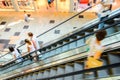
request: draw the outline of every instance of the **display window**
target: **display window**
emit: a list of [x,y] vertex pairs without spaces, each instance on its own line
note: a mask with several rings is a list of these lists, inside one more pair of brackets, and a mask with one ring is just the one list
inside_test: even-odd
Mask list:
[[20,9],[34,9],[33,2],[33,0],[17,0],[17,3]]
[[0,0],[0,8],[3,9],[1,8],[6,9],[13,8],[13,6],[11,0]]
[[82,4],[88,4],[89,2],[89,0],[79,0],[79,3]]
[[89,5],[88,6],[89,0],[78,0],[77,11],[80,12],[82,10],[86,9]]

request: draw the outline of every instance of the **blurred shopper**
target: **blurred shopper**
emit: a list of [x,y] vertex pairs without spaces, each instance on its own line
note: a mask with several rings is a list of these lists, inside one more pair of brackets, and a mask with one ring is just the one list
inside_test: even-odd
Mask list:
[[21,54],[18,50],[18,49],[15,48],[11,46],[10,45],[9,50],[12,54],[14,58],[14,59],[18,59],[15,61],[19,62],[23,61],[23,59]]
[[[112,4],[106,5],[105,2],[101,1],[99,2],[98,2],[96,6],[97,6],[96,16],[97,15],[99,19],[99,21],[100,21],[104,20],[107,16],[108,18],[108,16],[110,13],[112,8]],[[98,29],[100,29],[104,28],[104,22],[103,22],[98,25]]]
[[89,0],[88,5],[89,6],[94,6],[96,4],[96,0]]
[[27,21],[27,23],[31,20],[29,19],[31,15],[29,13],[28,15],[26,11],[24,11],[24,19],[26,23]]
[[25,41],[29,55],[28,57],[29,57],[32,62],[32,58],[33,59],[36,61],[38,61],[38,56],[36,52],[32,53],[31,52],[35,51],[34,45],[33,44],[30,40],[26,39],[25,40]]
[[50,8],[51,6],[51,0],[48,0],[48,4]]
[[[88,69],[94,67],[98,67],[96,66],[100,67],[98,66],[102,65],[102,62],[99,60],[103,51],[106,49],[104,48],[106,47],[102,46],[101,41],[105,38],[106,34],[107,34],[105,30],[100,30],[94,35],[96,36],[93,36],[86,41],[86,43],[89,47],[88,56],[85,67],[85,69]],[[88,60],[90,59],[93,61]],[[97,63],[96,64],[96,62],[97,62]],[[100,63],[100,64],[99,65],[99,63]],[[94,65],[95,64],[97,65]]]
[[47,0],[48,4],[47,9],[53,7],[53,1],[55,0]]
[[[103,12],[105,9],[104,3],[103,2],[99,2],[96,6],[97,6],[96,15],[98,16],[99,20],[99,21],[103,20],[104,16],[103,17]],[[100,29],[104,27],[104,22],[103,22],[98,25],[98,29]]]
[[[28,33],[28,37],[29,37],[31,42],[32,42],[35,49],[36,50],[40,49],[40,45],[38,39],[34,36],[32,32],[30,32]],[[41,54],[39,50],[38,52],[37,50],[37,54]],[[41,56],[43,55],[39,55]]]
[[40,49],[40,44],[39,46],[38,40],[35,36],[34,37],[32,32],[30,32],[29,31],[28,36],[30,38],[30,42],[31,40],[33,44],[35,49]]

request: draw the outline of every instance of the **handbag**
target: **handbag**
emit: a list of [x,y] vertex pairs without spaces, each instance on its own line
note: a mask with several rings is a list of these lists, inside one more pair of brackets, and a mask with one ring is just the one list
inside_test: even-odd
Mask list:
[[92,68],[99,67],[103,65],[103,62],[97,59],[95,59],[92,57],[88,57],[88,59],[86,63],[86,65],[88,68]]

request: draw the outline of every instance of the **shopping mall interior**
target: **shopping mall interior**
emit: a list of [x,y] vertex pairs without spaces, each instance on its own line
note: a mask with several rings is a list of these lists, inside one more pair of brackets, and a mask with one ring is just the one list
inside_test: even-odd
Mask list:
[[[120,80],[120,0],[0,0],[0,80]],[[101,53],[99,59],[94,59],[94,55],[88,56],[91,52],[91,45],[89,46],[93,41],[89,41],[89,45],[87,42],[90,38],[94,38],[99,31],[106,31],[106,35],[104,39],[99,43],[100,47],[105,47],[100,51]],[[29,32],[33,33],[34,37],[36,37],[39,47],[37,50],[33,42],[28,35]],[[25,39],[28,39],[35,49],[31,51],[31,49],[25,41]],[[87,63],[89,56],[95,60],[91,60],[87,66]],[[12,53],[8,47],[14,47],[14,51]],[[20,56],[16,58],[15,48]],[[99,13],[103,14],[102,17],[97,16]],[[100,5],[104,6],[104,10],[102,10]],[[86,68],[89,64],[93,67]],[[91,65],[96,61],[95,66]],[[103,24],[102,28],[100,26]],[[93,42],[92,46],[95,44]],[[97,49],[95,53],[97,54]],[[101,64],[96,63],[102,63]]]

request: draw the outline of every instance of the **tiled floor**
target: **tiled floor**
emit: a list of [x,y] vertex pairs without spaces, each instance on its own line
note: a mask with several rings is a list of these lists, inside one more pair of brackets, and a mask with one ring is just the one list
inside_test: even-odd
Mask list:
[[0,51],[3,51],[5,44],[1,43],[0,44]]
[[7,46],[10,40],[8,39],[0,39],[0,45],[1,43],[0,47],[0,51],[4,51],[5,48],[7,48]]
[[[84,18],[79,18],[79,16],[76,17],[60,25],[58,24],[64,21],[69,18],[75,14],[77,13],[73,13],[57,12],[27,12],[31,14],[30,22],[28,23],[24,22],[24,13],[22,12],[16,12],[10,11],[12,12],[0,12],[0,23],[3,25],[0,25],[0,39],[6,39],[11,41],[8,44],[8,45],[13,44],[19,46],[24,39],[27,38],[27,33],[29,32],[33,32],[35,36],[41,35],[38,39],[43,42],[46,43],[50,41],[60,37],[64,35],[81,27],[82,27],[83,23],[87,23],[85,22],[89,21],[95,17],[95,15],[93,14],[88,14],[84,13]],[[55,27],[57,28],[51,30],[44,34],[43,33],[48,30],[52,28]],[[4,48],[6,50],[7,48],[8,47]],[[12,36],[12,40],[11,38]],[[89,17],[90,16],[92,17]]]

